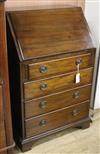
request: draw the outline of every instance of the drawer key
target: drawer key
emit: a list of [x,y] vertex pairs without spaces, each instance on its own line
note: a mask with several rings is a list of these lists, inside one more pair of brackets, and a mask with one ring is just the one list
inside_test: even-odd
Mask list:
[[42,126],[46,126],[47,122],[46,120],[41,120],[39,125]]
[[41,109],[45,109],[47,104],[46,103],[48,102],[44,101],[42,102],[40,102],[39,106]]
[[42,73],[46,73],[48,70],[49,69],[45,66],[41,66],[40,69],[41,74]]
[[78,109],[74,109],[72,112],[72,115],[75,116],[76,116],[80,113]]
[[46,83],[43,83],[40,85],[40,89],[44,91],[47,90],[48,86]]

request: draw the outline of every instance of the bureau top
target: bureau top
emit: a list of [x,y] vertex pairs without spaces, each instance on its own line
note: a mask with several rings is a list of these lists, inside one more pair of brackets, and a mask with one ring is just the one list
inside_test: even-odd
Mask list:
[[25,11],[21,11],[9,12],[7,16],[8,22],[10,26],[11,31],[13,34],[14,39],[16,46],[17,44],[17,50],[19,56],[20,54],[20,59],[23,60],[34,59],[32,58],[42,57],[59,54],[78,51],[86,49],[93,48],[93,45],[91,40],[87,23],[84,16],[81,8],[79,7],[72,7],[68,8],[48,9],[37,10]]

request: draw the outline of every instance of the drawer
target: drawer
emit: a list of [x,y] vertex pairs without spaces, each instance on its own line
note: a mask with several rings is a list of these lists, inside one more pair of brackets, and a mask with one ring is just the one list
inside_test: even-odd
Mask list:
[[92,82],[93,68],[88,68],[90,69],[85,69],[80,71],[81,75],[81,79],[80,83],[75,83],[76,72],[73,72],[69,74],[65,74],[58,76],[56,76],[52,78],[48,78],[44,80],[40,80],[29,82],[25,82],[24,85],[24,94],[25,100],[28,100],[34,98],[43,96],[53,93],[58,92],[62,90],[72,89],[73,88],[87,84],[91,83]]
[[30,119],[25,121],[26,133],[26,137],[29,137],[43,133],[50,130],[55,129],[59,127],[63,126],[67,124],[71,124],[70,123],[78,121],[84,118],[88,117],[89,106],[89,102],[85,102],[77,105],[71,106],[71,107],[60,110],[56,111],[58,112],[53,112],[49,114],[49,113],[44,115],[33,118]]
[[73,90],[68,91],[64,91],[59,93],[44,97],[37,99],[33,99],[35,100],[25,102],[25,118],[29,118],[33,116],[39,115],[45,113],[58,109],[66,107],[72,105],[77,104],[90,99],[91,91],[91,85],[87,85],[89,86],[85,86],[80,88],[76,88]]
[[91,67],[93,65],[92,58],[92,54],[90,53],[86,54],[84,54],[70,57],[59,59],[53,60],[42,62],[28,64],[28,75],[27,75],[29,80],[42,78],[47,77],[51,75],[58,75],[64,73],[71,72],[69,71],[74,71],[76,70],[76,66],[79,61],[80,65],[80,68],[84,68]]

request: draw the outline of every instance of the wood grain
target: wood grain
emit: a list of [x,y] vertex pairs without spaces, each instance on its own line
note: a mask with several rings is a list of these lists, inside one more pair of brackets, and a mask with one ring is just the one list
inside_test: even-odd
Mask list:
[[[69,123],[74,122],[83,118],[84,118],[88,117],[89,103],[87,102],[83,103],[81,103],[81,104],[70,107],[63,109],[57,111],[49,114],[38,117],[33,118],[28,120],[26,120],[26,137],[28,137],[48,131],[52,129],[54,129],[58,127],[63,126]],[[41,124],[41,121],[44,120],[46,121],[46,124],[44,125]],[[73,112],[75,111],[76,109],[78,113],[77,112],[75,116]]]
[[16,42],[19,48],[19,55],[21,55],[22,60],[26,60],[45,56],[55,55],[63,53],[67,53],[71,51],[73,52],[85,49],[93,48],[92,42],[88,31],[88,27],[83,14],[81,8],[75,8],[71,7],[73,8],[67,8],[61,9],[63,8],[57,9],[40,10],[26,11],[16,11],[12,13],[9,13],[9,18],[12,18],[8,21],[12,23],[14,30],[15,28],[16,35],[15,33],[16,41]]
[[[4,123],[4,128],[1,128],[2,127],[3,127],[2,123],[3,121],[1,121],[0,120],[1,124],[0,131],[3,131],[2,134],[5,130],[5,133],[1,135],[5,135],[2,138],[2,142],[4,137],[6,142],[5,145],[6,146],[0,147],[5,149],[3,150],[7,152],[7,154],[12,154],[12,149],[8,150],[5,150],[6,147],[11,145],[13,148],[14,144],[13,141],[12,128],[11,111],[10,96],[9,85],[8,68],[8,60],[7,49],[6,34],[5,11],[5,9],[3,1],[1,2],[0,3],[0,78],[1,78],[3,83],[2,88],[3,100],[2,98],[3,103],[1,107],[3,107],[0,110],[2,110],[2,113],[4,117]],[[0,152],[3,153],[3,152],[4,151]]]
[[[0,149],[4,148],[5,146],[6,148],[6,138],[5,127],[4,118],[3,105],[3,96],[1,82],[0,85]],[[0,154],[7,154],[7,150],[0,152]]]
[[[42,80],[33,81],[24,83],[24,96],[25,100],[30,100],[28,99],[36,98],[42,96],[49,95],[47,94],[57,92],[59,91],[73,88],[84,85],[88,84],[92,82],[93,69],[91,68],[87,69],[85,69],[80,71],[81,77],[81,79],[80,83],[76,84],[75,81],[75,77],[77,72],[72,72],[74,73],[60,75],[55,77]],[[47,89],[45,90],[41,90],[41,86],[43,85],[45,84],[47,85]]]
[[[23,152],[31,149],[32,143],[39,139],[67,128],[72,127],[76,127],[86,128],[90,126],[89,110],[89,106],[91,97],[91,89],[93,76],[94,66],[95,49],[92,43],[89,30],[81,8],[77,7],[68,6],[67,8],[43,9],[41,10],[21,11],[8,12],[7,15],[8,26],[7,30],[8,34],[8,42],[10,77],[11,89],[11,93],[13,116],[15,134],[15,138],[19,146]],[[80,75],[81,73],[80,83],[76,84],[75,79],[77,71],[76,68],[76,61],[79,60],[80,62]],[[11,47],[10,41],[13,45]]]
[[68,91],[63,91],[59,93],[43,97],[38,99],[33,99],[35,100],[25,102],[25,118],[29,118],[33,116],[39,115],[55,110],[66,107],[67,106],[68,106],[72,105],[77,104],[90,99],[91,91],[91,86],[89,85],[90,86],[85,86],[81,88],[75,88],[74,90]]
[[[42,62],[36,63],[30,63],[28,66],[28,80],[31,80],[38,79],[54,75],[57,75],[67,73],[71,71],[76,71],[77,69],[77,64],[76,64],[79,59],[80,61],[80,69],[85,68],[87,68],[93,66],[93,62],[91,61],[92,57],[92,54],[91,53],[87,53],[87,54],[80,55],[68,57],[66,57],[59,59]],[[44,72],[43,73],[42,68],[44,68]]]

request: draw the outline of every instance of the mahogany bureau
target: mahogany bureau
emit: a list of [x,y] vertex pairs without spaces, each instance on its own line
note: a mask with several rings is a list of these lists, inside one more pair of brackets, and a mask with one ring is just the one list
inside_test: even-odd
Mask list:
[[7,18],[8,26],[7,25],[8,36],[9,67],[10,74],[11,94],[12,103],[13,119],[15,139],[20,148],[24,151],[29,150],[32,146],[33,142],[41,138],[56,132],[60,131],[69,127],[76,127],[87,128],[90,126],[89,109],[90,103],[93,74],[95,54],[96,49],[93,46],[88,26],[83,14],[81,7],[70,7],[66,8],[46,9],[39,10],[7,12]]

